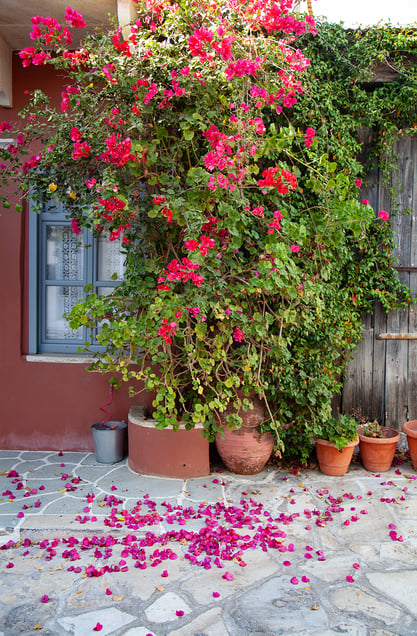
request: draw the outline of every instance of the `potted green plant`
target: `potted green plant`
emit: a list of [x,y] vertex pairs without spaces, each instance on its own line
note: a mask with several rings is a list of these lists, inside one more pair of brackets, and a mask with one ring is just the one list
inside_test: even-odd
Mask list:
[[380,425],[377,420],[365,423],[358,429],[359,439],[359,450],[362,463],[367,470],[374,472],[387,472],[391,467],[397,445],[401,438],[400,432],[392,428]]
[[[185,0],[163,2],[136,2],[137,17],[126,31],[117,25],[86,38],[80,49],[71,50],[61,25],[51,19],[37,19],[32,36],[34,46],[20,52],[24,65],[48,65],[65,75],[67,84],[60,104],[54,105],[42,91],[34,91],[22,113],[22,134],[17,145],[1,149],[3,181],[18,182],[24,197],[30,193],[35,204],[52,197],[65,205],[75,233],[85,226],[97,235],[108,229],[110,240],[120,237],[126,254],[125,280],[107,296],[85,291],[85,298],[68,313],[70,327],[88,326],[103,348],[90,368],[103,373],[116,372],[131,386],[132,397],[144,391],[152,393],[155,429],[202,426],[202,433],[209,441],[224,433],[224,423],[238,430],[257,398],[263,403],[264,413],[258,431],[273,435],[277,454],[284,448],[282,433],[299,449],[299,438],[311,439],[310,429],[318,419],[327,420],[346,359],[361,336],[361,315],[378,293],[391,308],[409,300],[393,269],[387,213],[376,218],[371,206],[358,202],[357,163],[339,165],[329,156],[327,128],[319,135],[310,124],[310,108],[293,109],[308,77],[309,61],[298,47],[298,38],[314,36],[316,30],[312,18],[291,13],[289,2],[240,2],[238,12],[233,0],[220,0],[214,4]],[[67,19],[75,29],[84,22],[73,10]],[[17,124],[0,126],[5,135],[19,135]],[[43,147],[28,159],[33,141]]]
[[338,418],[331,417],[327,421],[322,423],[317,429],[315,440],[316,451],[320,469],[324,473],[328,475],[338,476],[346,473],[349,467],[355,447],[358,443],[358,438],[357,423],[355,417],[344,414],[340,414]]

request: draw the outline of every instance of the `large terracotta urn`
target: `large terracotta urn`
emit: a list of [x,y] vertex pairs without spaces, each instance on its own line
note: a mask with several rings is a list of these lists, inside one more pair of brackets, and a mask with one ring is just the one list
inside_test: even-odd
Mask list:
[[274,437],[270,432],[260,433],[259,426],[265,418],[265,403],[252,393],[248,398],[253,404],[253,408],[246,411],[239,409],[238,414],[243,420],[241,428],[232,430],[228,426],[226,420],[227,415],[233,413],[232,406],[220,415],[220,422],[224,431],[216,436],[215,443],[220,456],[226,467],[233,473],[244,475],[256,474],[262,471],[271,455],[274,444]]

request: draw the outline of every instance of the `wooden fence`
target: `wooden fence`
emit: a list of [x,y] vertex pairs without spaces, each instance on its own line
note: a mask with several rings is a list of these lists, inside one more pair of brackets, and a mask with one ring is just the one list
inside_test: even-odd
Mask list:
[[[363,415],[400,430],[405,421],[417,418],[417,304],[407,310],[385,313],[380,306],[376,306],[373,315],[364,317],[364,333],[353,360],[349,363],[341,396],[341,410],[348,414],[355,408]],[[400,280],[408,284],[411,289],[417,291],[417,137],[407,137],[397,141],[392,151],[398,156],[398,172],[391,177],[391,184],[399,189],[396,199],[399,209],[410,210],[410,215],[397,214],[392,220],[397,248],[395,252]],[[388,187],[382,185],[379,171],[375,171],[367,181],[369,186],[363,192],[363,197],[369,200],[377,213],[382,208],[390,213],[393,209]]]

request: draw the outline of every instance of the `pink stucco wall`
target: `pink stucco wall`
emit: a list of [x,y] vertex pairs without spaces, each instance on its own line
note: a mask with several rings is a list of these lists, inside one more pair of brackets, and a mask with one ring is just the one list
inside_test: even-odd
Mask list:
[[[86,372],[84,364],[28,362],[26,358],[28,325],[27,301],[28,297],[28,264],[27,209],[21,215],[12,210],[1,210],[0,225],[0,287],[1,291],[0,310],[0,448],[6,449],[59,450],[93,450],[90,425],[104,418],[99,406],[109,401],[108,381],[104,376]],[[59,99],[64,80],[55,77],[51,69],[30,67],[23,69],[16,55],[13,70],[13,109],[0,107],[0,121],[16,119],[16,113],[25,104],[24,90],[40,88]],[[115,393],[112,411],[113,419],[126,419],[132,401],[128,396],[127,387],[123,387]],[[133,401],[149,405],[149,395]]]

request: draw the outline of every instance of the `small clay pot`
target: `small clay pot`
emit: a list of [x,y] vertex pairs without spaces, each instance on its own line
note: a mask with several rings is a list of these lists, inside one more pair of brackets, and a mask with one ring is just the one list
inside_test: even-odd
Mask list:
[[401,438],[399,431],[389,427],[380,427],[385,437],[381,438],[374,438],[363,435],[363,427],[358,428],[359,440],[359,447],[361,460],[364,467],[371,472],[387,472],[391,467],[395,452],[397,443]]
[[344,475],[347,471],[351,462],[355,446],[358,444],[359,439],[357,438],[348,444],[339,451],[333,443],[318,437],[315,441],[317,458],[319,463],[320,470],[325,474],[331,476],[339,476]]
[[407,437],[408,447],[410,454],[414,470],[417,470],[417,420],[412,420],[405,423],[402,428],[403,433],[405,433]]

